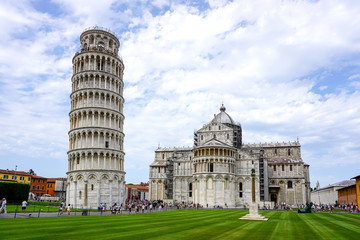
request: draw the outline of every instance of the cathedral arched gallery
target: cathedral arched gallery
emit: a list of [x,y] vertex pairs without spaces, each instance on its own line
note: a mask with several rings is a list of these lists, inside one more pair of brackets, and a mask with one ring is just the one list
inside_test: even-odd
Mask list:
[[182,147],[168,148],[159,146],[155,153],[155,159],[150,166],[149,180],[150,184],[150,199],[181,202],[195,203],[210,207],[218,206],[239,207],[249,204],[252,200],[251,177],[251,170],[255,168],[255,194],[256,202],[261,203],[271,202],[276,203],[284,203],[292,205],[304,204],[310,200],[310,188],[309,165],[304,162],[301,156],[301,146],[299,141],[255,144],[242,144],[242,129],[241,124],[234,121],[226,111],[226,106],[222,105],[218,114],[208,123],[194,133],[194,147]]

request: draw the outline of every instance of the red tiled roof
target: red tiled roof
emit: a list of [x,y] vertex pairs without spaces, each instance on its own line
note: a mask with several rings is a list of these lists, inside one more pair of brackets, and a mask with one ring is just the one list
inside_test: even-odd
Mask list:
[[10,170],[0,169],[0,173],[5,174],[15,174],[16,172],[16,175],[33,176],[32,175],[26,172],[22,171],[18,171]]
[[68,179],[66,178],[47,178],[47,182],[54,182],[58,180],[61,181],[65,181]]
[[149,186],[145,186],[135,185],[125,185],[125,187],[130,188],[135,188],[141,190],[149,190]]

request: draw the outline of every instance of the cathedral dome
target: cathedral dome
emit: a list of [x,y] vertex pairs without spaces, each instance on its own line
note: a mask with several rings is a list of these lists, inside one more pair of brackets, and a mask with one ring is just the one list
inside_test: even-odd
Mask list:
[[220,113],[219,113],[216,115],[215,115],[213,120],[211,121],[221,123],[226,123],[236,125],[236,124],[230,116],[225,112],[226,110],[225,106],[224,105],[223,103],[222,106],[220,108]]

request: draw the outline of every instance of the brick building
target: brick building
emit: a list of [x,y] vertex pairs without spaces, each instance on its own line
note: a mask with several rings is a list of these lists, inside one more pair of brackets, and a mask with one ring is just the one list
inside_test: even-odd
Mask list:
[[338,192],[338,203],[341,204],[357,204],[356,191],[356,186],[355,181],[353,184],[343,188],[337,190]]
[[45,194],[46,194],[47,180],[47,178],[33,175],[32,174],[30,188],[30,192],[34,194],[36,196],[41,196]]

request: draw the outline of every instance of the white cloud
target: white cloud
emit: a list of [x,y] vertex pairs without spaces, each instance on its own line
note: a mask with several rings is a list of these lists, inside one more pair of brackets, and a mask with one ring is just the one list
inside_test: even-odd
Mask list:
[[[133,182],[148,180],[147,166],[153,161],[154,152],[159,142],[163,146],[175,146],[192,145],[193,131],[212,119],[223,100],[229,114],[243,125],[243,142],[288,141],[300,137],[303,147],[303,159],[311,165],[310,172],[319,175],[319,180],[332,173],[321,173],[321,166],[337,168],[346,162],[352,166],[353,171],[359,171],[352,157],[359,154],[359,146],[355,140],[360,132],[359,125],[360,119],[358,74],[351,73],[347,82],[342,83],[343,89],[331,90],[334,83],[314,73],[336,68],[345,70],[350,66],[357,68],[359,50],[358,35],[360,28],[358,15],[360,5],[342,1],[250,1],[208,1],[210,8],[165,1],[106,1],[101,4],[95,1],[54,1],[62,12],[61,16],[38,12],[24,1],[11,6],[10,2],[0,5],[1,13],[9,8],[7,15],[1,15],[2,37],[0,51],[0,70],[2,86],[0,86],[0,116],[1,125],[0,148],[7,153],[17,151],[16,147],[21,146],[23,152],[30,152],[34,156],[45,152],[54,159],[66,158],[71,65],[71,58],[78,47],[79,35],[84,28],[95,24],[116,30],[120,38],[125,66],[125,134],[126,168],[133,173],[126,178]],[[133,174],[134,169],[141,169],[141,174]],[[154,6],[160,9],[157,14],[153,12]],[[314,90],[326,91],[326,96]]]

